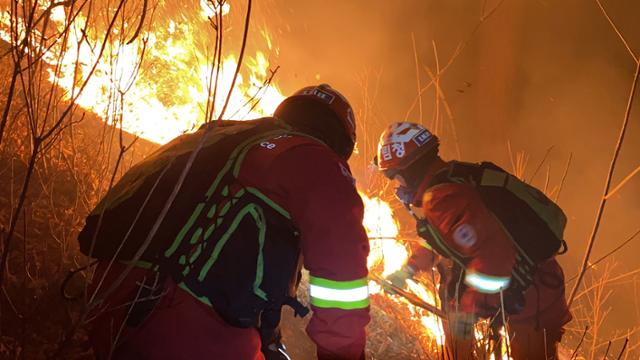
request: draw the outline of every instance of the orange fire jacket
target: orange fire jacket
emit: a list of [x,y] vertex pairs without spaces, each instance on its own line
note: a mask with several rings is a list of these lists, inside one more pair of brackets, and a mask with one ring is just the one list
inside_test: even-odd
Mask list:
[[[366,340],[365,328],[370,319],[369,315],[368,300],[349,302],[351,295],[357,296],[353,300],[362,299],[357,292],[367,291],[366,280],[368,274],[367,261],[369,250],[368,239],[363,225],[364,207],[348,165],[326,146],[307,137],[294,136],[274,139],[264,143],[249,154],[238,177],[248,186],[255,186],[290,212],[293,221],[299,231],[304,264],[311,277],[311,307],[313,312],[306,332],[316,344],[319,359],[359,359],[363,357]],[[267,157],[274,157],[268,169],[263,166]],[[345,297],[343,302],[330,300],[339,300],[342,293]],[[318,290],[317,298],[314,297],[314,290]],[[349,287],[344,292],[341,287]]]
[[[469,184],[450,183],[438,185],[425,192],[424,187],[428,181],[426,179],[422,187],[422,208],[425,217],[436,230],[448,247],[468,259],[465,278],[466,288],[459,301],[458,309],[465,312],[482,314],[487,309],[494,309],[500,306],[500,294],[496,287],[503,281],[511,281],[511,274],[515,261],[516,250],[500,222],[485,206],[477,191]],[[518,314],[511,316],[510,320],[529,324],[534,327],[559,328],[571,320],[564,296],[564,275],[556,260],[552,259],[541,265],[534,278],[534,283],[525,293],[525,308]],[[432,251],[424,247],[414,247],[412,256],[408,263],[414,270],[426,270],[432,266]],[[473,278],[469,279],[469,274],[473,274]]]
[[[362,224],[364,210],[348,166],[326,146],[313,139],[301,136],[284,136],[264,141],[249,151],[242,165],[238,179],[247,187],[255,187],[290,213],[292,219],[300,234],[300,244],[304,265],[311,275],[311,307],[313,311],[306,331],[317,346],[317,355],[320,360],[332,359],[363,360],[366,340],[365,328],[370,320],[366,282],[368,272],[366,261],[369,250],[368,240]],[[143,323],[135,328],[124,327],[119,339],[121,343],[118,354],[135,358],[170,358],[179,359],[214,358],[224,360],[248,359],[258,360],[263,358],[260,349],[260,338],[257,329],[242,329],[229,326],[209,306],[205,305],[167,279],[162,299]],[[128,308],[126,304],[136,297],[139,280],[152,274],[146,270],[135,268],[117,291],[108,298],[94,322],[90,337],[98,356],[108,354]],[[124,266],[117,264],[108,277],[113,278]],[[100,264],[98,273],[105,269],[105,264]],[[296,339],[283,339],[285,344]]]

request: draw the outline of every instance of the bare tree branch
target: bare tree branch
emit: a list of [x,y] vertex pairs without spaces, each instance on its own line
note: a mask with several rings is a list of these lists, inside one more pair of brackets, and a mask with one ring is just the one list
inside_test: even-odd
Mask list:
[[601,199],[597,212],[591,235],[585,252],[578,278],[570,294],[568,301],[569,309],[574,300],[588,266],[589,259],[591,254],[600,225],[607,199],[606,195],[608,194],[611,183],[612,177],[624,139],[628,124],[638,81],[640,74],[640,62],[636,62],[636,69],[627,104],[625,114],[618,139],[610,165],[608,173],[606,178],[604,190]]

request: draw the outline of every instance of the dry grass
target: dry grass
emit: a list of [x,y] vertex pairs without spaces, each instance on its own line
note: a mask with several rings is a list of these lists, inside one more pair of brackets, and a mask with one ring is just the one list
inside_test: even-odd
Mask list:
[[[123,155],[120,146],[130,144],[133,139],[126,136],[123,144],[119,130],[103,124],[97,118],[79,112],[70,118],[54,141],[37,159],[24,206],[14,213],[29,166],[33,145],[26,104],[24,89],[18,89],[13,106],[7,107],[7,90],[12,74],[11,57],[3,57],[0,62],[0,103],[9,115],[5,135],[0,143],[0,205],[0,235],[4,241],[9,224],[16,223],[15,239],[10,248],[2,248],[8,255],[5,280],[0,293],[1,322],[0,358],[44,358],[53,353],[67,331],[78,318],[82,310],[81,303],[65,302],[60,295],[59,286],[67,271],[85,264],[88,260],[78,253],[75,238],[87,213],[106,190],[112,177],[116,178],[155,146],[139,141]],[[576,358],[593,359],[605,357],[631,359],[638,358],[640,347],[640,327],[619,330],[613,337],[602,335],[612,309],[609,298],[613,292],[633,288],[634,294],[640,295],[640,270],[617,275],[613,266],[608,265],[592,274],[586,290],[577,293],[574,311],[576,319],[570,326],[565,343],[569,352],[576,350]],[[371,321],[367,351],[371,359],[438,359],[440,350],[418,319],[425,314],[410,307],[407,303],[383,294],[372,295]],[[359,151],[353,162],[361,174],[367,174],[364,184],[369,194],[382,195],[386,201],[393,198],[386,182],[368,166],[376,147],[377,137],[389,120],[380,118],[375,106],[381,72],[361,76],[364,107],[359,112]],[[433,98],[428,100],[435,110],[432,118],[426,121],[443,136],[452,139],[458,153],[454,114],[440,85],[444,73],[477,31],[477,26],[470,37],[460,44],[450,59],[442,67],[434,44],[435,70],[421,65],[416,55],[417,77],[429,76],[425,86],[418,78],[416,104],[421,122],[425,114],[423,102],[427,90],[433,88]],[[293,319],[288,313],[285,334],[295,359],[313,358],[314,348],[304,334],[305,320]],[[91,358],[84,334],[80,330],[73,337],[65,358]],[[514,173],[524,180],[529,159],[525,152],[513,153],[509,150]],[[562,185],[550,187],[549,170],[543,184],[548,193],[559,197]],[[70,292],[82,292],[85,279],[83,273],[71,286]],[[413,234],[412,220],[398,216],[405,225],[401,235]],[[498,6],[482,14],[478,27],[496,10]],[[637,312],[634,316],[640,319],[639,296],[634,296]],[[307,303],[305,287],[303,283],[299,294]],[[58,111],[62,113],[69,103],[60,102]],[[5,53],[8,44],[0,42],[0,52]],[[533,179],[542,166],[543,160],[529,180]],[[617,188],[605,195],[610,196]]]

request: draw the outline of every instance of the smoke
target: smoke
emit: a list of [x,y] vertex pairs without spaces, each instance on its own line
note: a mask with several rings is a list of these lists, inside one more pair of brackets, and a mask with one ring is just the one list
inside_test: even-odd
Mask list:
[[[584,251],[624,113],[634,69],[633,60],[594,2],[577,0],[549,1],[510,0],[505,2],[473,32],[484,10],[485,14],[500,1],[445,1],[347,1],[297,2],[273,0],[262,10],[269,16],[268,27],[273,32],[280,50],[277,62],[281,67],[278,82],[285,94],[310,83],[327,82],[346,94],[356,108],[362,126],[358,146],[360,153],[351,161],[357,177],[363,177],[380,132],[387,123],[404,119],[416,97],[418,82],[424,87],[430,80],[426,68],[436,71],[447,63],[457,47],[469,39],[464,49],[442,76],[440,84],[453,113],[462,160],[471,161],[490,160],[510,169],[507,141],[516,150],[523,150],[530,158],[526,176],[530,178],[548,149],[554,147],[532,183],[543,187],[548,171],[550,187],[559,185],[569,153],[574,157],[559,201],[570,218],[566,234],[571,251],[560,259],[568,277],[576,273]],[[593,256],[594,260],[637,231],[640,215],[640,177],[635,177],[609,201]],[[436,105],[432,87],[423,93],[421,111],[418,104],[409,114],[409,120],[439,126],[445,157],[456,157],[455,137],[443,104]],[[604,2],[606,7],[636,52],[640,52],[640,35],[636,14],[640,13],[640,3],[632,0]],[[640,164],[640,116],[636,106],[613,181],[617,183]],[[624,315],[633,306],[624,295],[611,299],[617,309],[609,320],[613,328],[637,325],[640,320]],[[639,239],[617,255],[618,271],[623,272],[638,268]],[[418,77],[414,56],[418,57]],[[441,122],[433,120],[437,113]]]

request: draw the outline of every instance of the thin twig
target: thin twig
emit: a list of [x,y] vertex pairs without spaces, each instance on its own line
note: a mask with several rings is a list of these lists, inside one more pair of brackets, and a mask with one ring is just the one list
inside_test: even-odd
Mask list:
[[570,153],[565,168],[561,181],[559,185],[558,191],[554,200],[554,202],[559,203],[560,195],[562,190],[565,183],[566,178],[568,174],[569,169],[572,159],[572,153]]
[[587,326],[586,325],[580,340],[578,344],[574,350],[570,358],[570,360],[576,359],[575,358],[576,356],[578,351],[582,344],[585,338],[589,327]]
[[[192,152],[187,160],[185,165],[162,209],[146,237],[124,270],[119,274],[117,278],[103,294],[100,298],[97,298],[95,292],[92,298],[91,304],[97,304],[114,292],[120,285],[133,268],[135,263],[139,260],[148,248],[164,220],[180,190],[181,190],[187,175],[188,175],[197,156],[204,145],[209,133],[218,127],[214,125],[205,128]],[[218,119],[221,120],[229,101],[238,74],[242,63],[242,57],[244,53],[249,27],[249,20],[252,0],[249,0],[245,24],[245,33],[244,31],[242,46],[236,70],[227,99]]]
[[633,50],[632,50],[627,41],[617,26],[608,14],[606,10],[601,3],[600,0],[595,0],[598,6],[602,12],[605,17],[608,21],[628,51],[629,53],[636,63],[640,61],[640,60]]
[[231,98],[243,60],[249,29],[251,12],[252,4],[252,0],[248,0],[247,5],[247,11],[245,17],[245,24],[243,36],[242,43],[235,72],[232,80],[228,94],[222,109],[218,117],[218,121],[222,119],[225,113]]
[[617,358],[617,360],[620,360],[625,351],[629,341],[629,340],[628,336],[625,340],[621,350]]
[[601,285],[609,284],[633,275],[639,274],[640,272],[640,268],[633,270],[615,277],[607,279],[601,284],[599,283],[588,288],[584,290],[575,297],[577,299],[587,294],[593,289]]
[[[594,267],[601,262],[621,249],[626,245],[636,238],[640,233],[640,229],[632,235],[627,239],[610,251],[604,255],[594,262],[590,263],[588,269],[590,269]],[[567,284],[571,282],[576,279],[578,275],[575,275],[566,281],[566,285]]]
[[3,112],[2,117],[0,120],[0,145],[2,142],[3,136],[6,126],[8,119],[9,112],[11,107],[14,96],[15,91],[15,87],[17,80],[19,72],[19,64],[15,64],[7,96],[7,98]]
[[640,173],[640,166],[639,166],[627,176],[612,190],[606,195],[605,196],[606,200],[612,196],[619,190],[633,177],[637,174]]
[[607,200],[605,196],[609,191],[611,184],[612,177],[619,154],[622,147],[630,116],[632,106],[636,90],[638,79],[640,75],[640,62],[637,62],[635,74],[629,96],[624,118],[618,139],[611,162],[605,183],[605,186],[597,213],[593,228],[584,257],[578,279],[568,299],[568,306],[571,307],[575,296],[580,286],[588,265],[588,263],[600,225],[605,205]]
[[612,344],[611,340],[609,340],[608,343],[605,353],[603,357],[603,360],[606,360],[611,347],[611,343]]
[[416,76],[417,88],[418,100],[419,106],[418,123],[423,123],[423,106],[422,101],[421,84],[420,79],[419,62],[416,45],[414,33],[412,31],[411,36],[413,50],[415,66]]
[[548,157],[554,146],[550,146],[546,151],[545,154],[535,170],[534,171],[529,180],[527,183],[532,183],[535,177],[545,162]]
[[[458,138],[457,130],[455,122],[455,118],[452,111],[448,101],[438,81],[436,81],[436,77],[439,77],[439,71],[435,76],[432,71],[429,67],[425,66],[425,69],[432,80],[436,85],[436,92],[437,96],[442,102],[445,108],[449,121],[454,141],[456,152],[457,158],[459,159],[462,157]],[[435,42],[434,44],[434,52],[435,50]]]
[[143,27],[143,26],[146,16],[148,9],[148,0],[144,0],[143,4],[142,13],[137,27],[136,30],[131,38],[125,44],[129,45],[135,41],[135,40],[139,35]]
[[510,358],[511,354],[510,347],[510,338],[508,324],[506,317],[506,314],[504,304],[504,293],[501,289],[500,294],[500,304],[501,308],[500,309],[502,320],[502,325],[504,326],[506,343],[506,352],[507,358]]
[[[440,76],[448,69],[467,46],[471,41],[480,28],[482,24],[494,14],[501,6],[505,0],[500,0],[489,12],[485,13],[483,12],[479,21],[471,32],[463,42],[459,43],[456,49],[447,63],[439,72]],[[410,114],[413,110],[413,109],[417,104],[419,97],[434,84],[433,80],[423,87],[414,99],[405,116],[405,119],[408,119]]]

